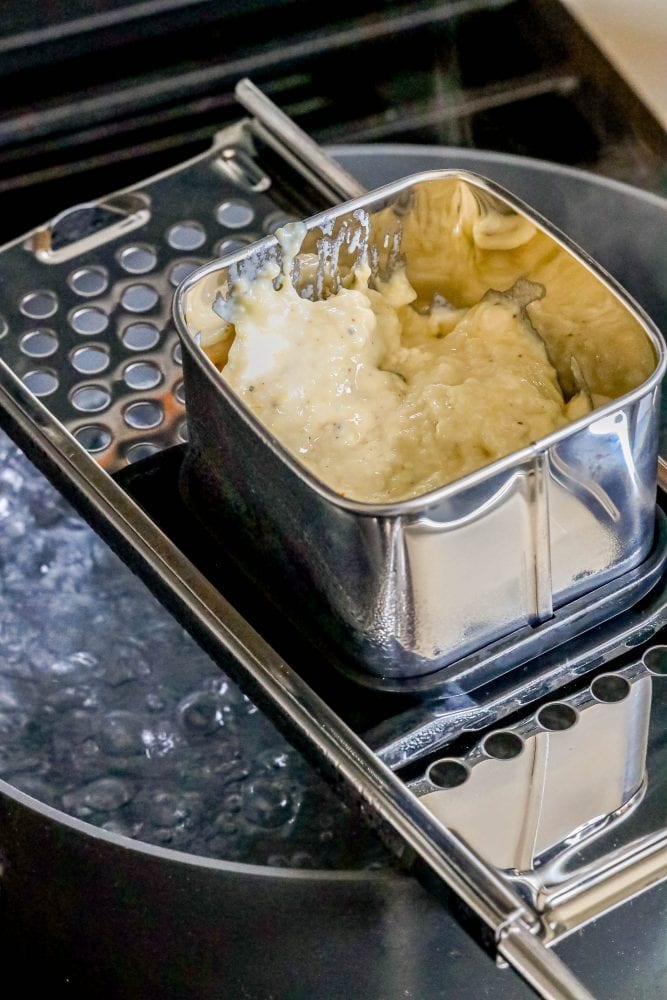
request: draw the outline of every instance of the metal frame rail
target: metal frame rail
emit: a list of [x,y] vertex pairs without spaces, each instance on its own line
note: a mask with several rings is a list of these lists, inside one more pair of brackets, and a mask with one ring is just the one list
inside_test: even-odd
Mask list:
[[[277,717],[291,737],[319,766],[344,784],[349,795],[362,802],[368,815],[385,831],[398,849],[414,853],[427,885],[446,898],[454,914],[497,959],[507,962],[544,1000],[585,1000],[592,996],[541,939],[541,920],[497,873],[449,829],[440,823],[408,788],[261,637],[65,429],[4,362],[0,361],[0,424],[143,579],[174,614],[259,703]],[[255,116],[252,125],[258,135],[335,201],[362,194],[359,185],[247,80],[237,86],[238,101]]]

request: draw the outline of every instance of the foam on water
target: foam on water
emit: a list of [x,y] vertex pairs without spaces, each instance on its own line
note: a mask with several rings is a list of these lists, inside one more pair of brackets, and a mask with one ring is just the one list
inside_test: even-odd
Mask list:
[[108,830],[148,842],[220,859],[296,867],[337,868],[376,867],[389,861],[379,842],[159,604],[4,435],[0,434],[0,777],[40,800]]

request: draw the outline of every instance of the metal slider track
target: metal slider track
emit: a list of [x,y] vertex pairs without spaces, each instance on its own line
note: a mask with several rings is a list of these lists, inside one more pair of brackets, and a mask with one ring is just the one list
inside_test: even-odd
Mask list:
[[[64,493],[202,644],[247,689],[249,694],[285,722],[297,744],[306,747],[320,764],[341,779],[354,797],[363,801],[369,813],[418,857],[437,887],[456,897],[488,948],[506,959],[536,992],[547,1000],[586,1000],[591,996],[560,960],[539,940],[540,922],[508,885],[467,845],[433,816],[410,790],[328,706],[221,595],[26,387],[4,362],[0,362],[0,424]],[[318,177],[335,200],[359,193],[359,186],[254,87],[244,81],[238,99],[256,114],[265,135],[272,134],[275,149],[283,137],[285,154]]]
[[0,424],[73,503],[224,667],[237,677],[263,705],[270,704],[289,725],[293,733],[366,804],[371,814],[391,829],[401,842],[413,850],[445,890],[453,891],[480,928],[480,937],[497,941],[498,951],[542,996],[551,1000],[586,1000],[590,995],[575,982],[564,964],[535,937],[540,925],[520,900],[468,846],[437,821],[404,785],[243,619],[67,431],[23,385],[7,365],[0,361]]

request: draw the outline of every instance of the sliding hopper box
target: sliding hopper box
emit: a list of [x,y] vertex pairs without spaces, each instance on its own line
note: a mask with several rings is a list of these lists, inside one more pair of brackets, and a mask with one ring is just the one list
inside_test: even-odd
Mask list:
[[[181,484],[187,504],[215,540],[240,561],[291,622],[326,644],[339,664],[378,686],[395,681],[414,682],[438,671],[446,687],[449,670],[460,691],[467,683],[455,663],[501,639],[549,620],[555,613],[641,564],[651,549],[654,535],[659,395],[666,354],[660,334],[636,303],[595,263],[541,217],[498,186],[472,173],[444,170],[412,176],[307,220],[305,241],[335,248],[320,267],[349,267],[351,252],[365,241],[349,237],[362,227],[368,237],[374,271],[383,275],[400,259],[410,276],[419,241],[412,238],[427,220],[431,241],[441,226],[443,248],[462,221],[456,214],[471,194],[480,211],[510,218],[533,231],[542,248],[535,258],[562,261],[569,277],[560,283],[566,315],[576,311],[578,295],[598,297],[616,315],[623,310],[633,341],[627,352],[631,365],[637,352],[650,360],[641,383],[623,387],[618,397],[526,447],[424,495],[389,503],[365,503],[340,496],[298,461],[237,397],[201,348],[189,317],[189,297],[227,286],[237,270],[282,259],[278,241],[273,236],[197,270],[178,287],[174,302],[175,320],[182,341],[190,439]],[[539,280],[531,270],[531,252],[494,249],[492,237],[487,251],[477,249],[492,273],[502,257],[506,288],[522,277]],[[448,264],[442,253],[414,270],[443,273]],[[598,329],[598,340],[614,356],[618,347]],[[618,359],[601,357],[603,366]]]

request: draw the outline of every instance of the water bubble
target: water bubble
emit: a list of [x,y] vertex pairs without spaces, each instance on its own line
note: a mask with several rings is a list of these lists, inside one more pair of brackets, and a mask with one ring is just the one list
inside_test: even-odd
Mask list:
[[228,860],[237,860],[240,856],[238,851],[233,849],[230,845],[230,841],[223,835],[218,834],[208,838],[202,845],[197,847],[197,853],[206,856],[224,858]]
[[226,814],[221,814],[216,821],[216,826],[223,834],[232,835],[239,831],[238,822],[231,816]]
[[155,790],[148,798],[147,816],[150,822],[161,828],[173,827],[190,822],[201,812],[202,803],[198,795],[191,793],[180,794],[162,790]]
[[28,775],[40,771],[42,763],[41,757],[33,753],[27,752],[15,754],[11,762],[11,767],[16,775],[24,774]]
[[223,801],[223,803],[225,810],[229,815],[237,812],[241,809],[243,800],[241,795],[237,792],[233,792],[227,795]]
[[294,804],[289,791],[282,783],[259,778],[246,784],[243,791],[243,815],[246,820],[262,828],[270,829],[283,826],[295,817]]
[[378,844],[282,738],[251,701],[239,691],[56,492],[0,432],[0,774],[35,797],[115,833],[213,857],[262,864],[271,859],[280,866],[355,867],[377,863]]
[[137,715],[127,711],[115,711],[108,714],[102,723],[99,736],[100,746],[108,753],[114,755],[125,755],[142,752],[144,748],[142,737],[142,719]]
[[54,676],[72,674],[77,673],[80,667],[80,662],[74,657],[68,657],[54,661],[51,665],[51,674]]
[[62,800],[64,810],[82,818],[90,816],[94,812],[113,812],[120,808],[131,800],[134,794],[134,790],[128,782],[114,778],[102,778],[65,795]]
[[118,687],[143,676],[150,672],[150,668],[142,660],[126,659],[120,653],[114,657],[113,662],[107,666],[105,673],[105,680],[108,685],[112,687]]
[[210,734],[224,724],[224,719],[220,700],[215,694],[208,692],[197,692],[183,700],[178,709],[181,722],[184,728],[191,733],[202,735]]
[[150,692],[146,697],[145,703],[148,710],[152,712],[163,712],[167,706],[168,701],[164,693],[158,691],[154,692]]
[[287,770],[292,761],[293,753],[287,748],[283,747],[281,748],[274,748],[261,752],[256,757],[257,767],[271,771],[281,772]]
[[92,709],[96,707],[97,703],[97,697],[95,691],[90,686],[79,684],[72,684],[57,688],[48,695],[48,703],[56,712],[64,711],[75,708],[83,708]]
[[308,852],[302,851],[298,851],[291,855],[289,863],[289,867],[295,868],[310,869],[315,868],[315,863],[312,857]]
[[31,796],[37,800],[53,806],[57,804],[57,797],[49,783],[42,778],[27,774],[15,774],[6,776],[7,781],[26,794]]
[[287,868],[289,865],[289,860],[286,855],[274,853],[269,855],[267,859],[267,864],[272,867],[278,867]]
[[94,734],[96,727],[96,719],[94,714],[82,709],[72,709],[56,717],[54,729],[54,745],[58,739],[67,750],[90,739]]
[[50,496],[46,497],[32,497],[29,503],[29,509],[33,519],[34,523],[37,528],[46,528],[53,527],[65,517],[66,517],[68,512],[63,500],[58,496]]
[[130,823],[114,818],[103,823],[101,828],[108,832],[130,838],[136,837],[141,831],[140,825]]
[[151,759],[163,757],[172,751],[180,742],[179,738],[171,726],[168,722],[163,721],[152,727],[148,726],[144,726],[141,731],[141,741],[144,753],[147,758]]

